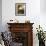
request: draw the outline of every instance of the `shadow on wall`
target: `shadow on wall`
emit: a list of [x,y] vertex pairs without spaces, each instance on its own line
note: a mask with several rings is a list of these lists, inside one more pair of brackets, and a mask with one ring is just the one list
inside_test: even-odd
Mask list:
[[0,31],[2,31],[2,28],[1,30],[2,26],[2,0],[0,0]]
[[46,14],[46,0],[40,0],[40,10],[41,12]]

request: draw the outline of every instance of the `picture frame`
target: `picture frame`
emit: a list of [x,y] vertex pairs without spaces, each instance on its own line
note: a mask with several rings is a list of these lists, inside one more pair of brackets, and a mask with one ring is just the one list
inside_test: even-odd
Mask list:
[[15,15],[18,16],[26,16],[26,3],[16,3],[15,6]]

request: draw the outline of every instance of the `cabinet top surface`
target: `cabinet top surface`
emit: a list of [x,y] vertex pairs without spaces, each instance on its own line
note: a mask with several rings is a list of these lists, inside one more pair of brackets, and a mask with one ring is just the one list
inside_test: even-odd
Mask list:
[[20,24],[18,25],[23,24],[21,25],[25,24],[29,24],[33,25],[35,23],[6,23],[9,25]]

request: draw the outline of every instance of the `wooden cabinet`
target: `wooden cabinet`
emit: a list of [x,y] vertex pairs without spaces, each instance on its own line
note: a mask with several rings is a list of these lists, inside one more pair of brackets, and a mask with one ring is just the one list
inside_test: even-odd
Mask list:
[[31,29],[33,29],[32,25],[34,24],[32,23],[6,23],[9,25],[8,29],[9,27],[9,31],[11,31],[13,39],[15,40],[12,40],[19,43],[23,43],[23,45],[21,46],[33,46],[33,30]]

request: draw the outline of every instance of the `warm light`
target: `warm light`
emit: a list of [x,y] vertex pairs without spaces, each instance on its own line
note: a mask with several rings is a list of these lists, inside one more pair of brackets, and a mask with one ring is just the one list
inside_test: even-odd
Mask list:
[[23,7],[19,7],[19,10],[25,9]]

